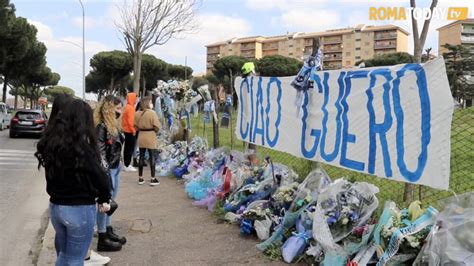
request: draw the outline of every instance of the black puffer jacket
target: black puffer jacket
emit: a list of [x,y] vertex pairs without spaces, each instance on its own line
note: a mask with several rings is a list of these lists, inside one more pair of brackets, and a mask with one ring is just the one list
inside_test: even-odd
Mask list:
[[99,149],[103,166],[107,169],[114,169],[119,167],[121,158],[122,144],[124,140],[124,137],[122,133],[119,133],[117,137],[112,136],[108,133],[107,128],[104,123],[100,123],[96,128],[98,136],[98,141]]

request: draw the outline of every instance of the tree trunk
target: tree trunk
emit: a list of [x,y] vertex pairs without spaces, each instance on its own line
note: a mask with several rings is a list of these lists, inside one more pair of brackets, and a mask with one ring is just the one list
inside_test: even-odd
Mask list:
[[35,108],[33,106],[33,99],[31,96],[30,101],[30,109],[31,109]]
[[18,94],[15,94],[14,107],[15,111],[17,109],[18,101]]
[[3,87],[2,102],[6,103],[7,91],[8,81],[7,77],[4,77],[3,83]]
[[114,87],[114,76],[112,75],[111,79],[109,92],[112,93],[113,93]]
[[133,73],[134,79],[133,90],[135,93],[139,93],[140,85],[141,65],[142,56],[141,52],[137,49],[134,54],[133,59]]
[[[418,26],[417,22],[413,15],[415,11],[411,11],[414,45],[414,55],[416,63],[421,63],[422,53],[427,36],[429,26],[431,18],[429,20],[425,20],[422,30],[421,35],[419,35]],[[406,183],[405,186],[403,199],[405,202],[409,202],[413,201],[415,192],[416,185],[408,183]],[[431,13],[433,13],[433,9],[437,6],[438,0],[433,0],[430,7]],[[416,0],[410,0],[410,6],[414,8],[416,5]]]

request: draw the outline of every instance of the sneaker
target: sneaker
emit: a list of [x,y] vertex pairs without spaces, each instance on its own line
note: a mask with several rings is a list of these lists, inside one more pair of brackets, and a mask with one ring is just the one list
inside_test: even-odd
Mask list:
[[111,259],[109,257],[103,256],[91,250],[90,258],[84,261],[84,265],[95,266],[104,265],[110,262]]
[[150,181],[150,186],[156,186],[160,184],[160,183],[156,178],[152,178]]
[[145,182],[143,178],[139,178],[138,183],[139,185],[143,185]]
[[124,171],[127,172],[135,172],[138,170],[131,165],[127,166],[129,167],[124,167]]

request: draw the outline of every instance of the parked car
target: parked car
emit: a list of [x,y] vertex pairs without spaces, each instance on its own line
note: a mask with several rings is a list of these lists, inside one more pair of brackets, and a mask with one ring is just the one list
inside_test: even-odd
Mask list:
[[0,131],[10,127],[11,114],[10,114],[11,112],[7,105],[5,103],[1,103],[0,101]]
[[41,110],[18,110],[15,115],[11,120],[10,125],[10,138],[13,138],[19,135],[30,135],[41,136],[47,124],[48,118],[45,112]]

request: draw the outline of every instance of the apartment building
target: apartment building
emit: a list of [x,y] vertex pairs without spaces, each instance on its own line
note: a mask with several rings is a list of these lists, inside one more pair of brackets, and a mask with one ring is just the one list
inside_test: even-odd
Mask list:
[[438,46],[439,56],[448,51],[443,46],[444,44],[459,45],[463,45],[470,49],[474,54],[474,18],[464,20],[456,21],[437,29],[439,33],[439,48]]
[[206,45],[207,51],[207,72],[211,71],[214,63],[218,58],[231,55],[243,56],[250,59],[271,55],[281,55],[295,58],[301,60],[312,52],[312,39],[316,37],[320,38],[324,55],[323,61],[324,69],[337,69],[354,66],[355,62],[362,59],[369,59],[378,54],[398,52],[408,52],[408,32],[401,28],[393,25],[375,26],[358,25],[354,27],[309,33],[294,33],[285,35],[268,37],[260,36],[256,36],[241,38],[236,38],[212,44]]

